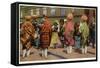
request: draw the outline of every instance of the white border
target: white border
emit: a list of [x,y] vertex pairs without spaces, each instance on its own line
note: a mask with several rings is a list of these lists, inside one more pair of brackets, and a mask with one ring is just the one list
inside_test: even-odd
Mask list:
[[95,57],[91,58],[79,58],[69,59],[65,59],[53,60],[47,60],[43,61],[45,60],[35,61],[28,61],[18,62],[21,64],[34,63],[41,63],[54,62],[58,62],[71,61],[75,61],[88,60],[95,60],[96,58],[97,57],[93,58]]
[[[29,61],[20,61],[20,45],[19,48],[19,62],[17,63],[22,64],[36,63],[40,63],[53,62],[58,62],[63,61],[61,62],[68,61],[75,61],[88,60],[96,60],[96,57],[88,58],[81,58],[67,59],[61,59],[57,60],[59,59],[55,60],[43,60],[45,61],[41,60]],[[39,5],[35,5],[23,4],[19,4],[19,25],[20,23],[20,6],[31,6],[42,7],[46,7],[59,8],[71,8],[75,9],[73,8],[82,9],[92,9],[96,10],[96,8],[89,8],[75,7],[71,7],[67,6],[69,7],[56,6],[49,6]],[[19,46],[20,44],[20,29],[19,30]],[[20,27],[20,25],[18,26]]]

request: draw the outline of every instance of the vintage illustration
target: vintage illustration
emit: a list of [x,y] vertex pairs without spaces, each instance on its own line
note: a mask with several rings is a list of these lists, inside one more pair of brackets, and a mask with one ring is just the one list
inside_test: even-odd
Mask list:
[[23,63],[25,62],[29,63],[28,62],[34,63],[38,61],[42,62],[53,61],[51,60],[58,61],[62,61],[62,60],[66,61],[89,60],[96,59],[96,22],[96,9],[94,8],[75,7],[68,7],[56,6],[52,6],[34,5],[20,4],[19,7],[19,27],[20,25],[19,32],[19,61]]

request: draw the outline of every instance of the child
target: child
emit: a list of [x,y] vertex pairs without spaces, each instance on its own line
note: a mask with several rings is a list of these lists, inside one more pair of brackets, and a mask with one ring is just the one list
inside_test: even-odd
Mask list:
[[75,49],[78,50],[79,50],[80,46],[80,41],[81,39],[79,29],[79,23],[75,23],[75,29],[74,33],[75,39]]
[[59,40],[58,31],[59,33],[59,26],[58,21],[56,21],[53,23],[52,30],[51,40],[50,47],[52,48],[56,48],[58,44]]

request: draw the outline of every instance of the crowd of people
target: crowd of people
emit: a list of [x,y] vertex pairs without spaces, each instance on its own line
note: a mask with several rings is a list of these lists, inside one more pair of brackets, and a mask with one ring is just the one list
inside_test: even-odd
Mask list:
[[91,24],[90,26],[87,21],[88,19],[87,15],[83,14],[82,15],[80,18],[79,22],[76,23],[73,21],[74,17],[72,13],[69,13],[66,17],[66,19],[61,18],[60,20],[56,20],[53,22],[52,23],[48,16],[44,15],[43,16],[41,19],[41,20],[38,21],[38,16],[34,15],[35,16],[25,16],[24,18],[24,22],[20,24],[20,39],[22,47],[22,52],[23,50],[22,57],[29,56],[30,54],[30,49],[33,47],[40,49],[41,49],[41,51],[42,57],[43,57],[47,58],[48,54],[48,49],[51,48],[64,48],[68,54],[73,52],[74,51],[73,49],[81,51],[82,54],[86,54],[88,49],[88,46],[93,46],[91,47],[95,48],[95,24],[96,24],[94,20]]

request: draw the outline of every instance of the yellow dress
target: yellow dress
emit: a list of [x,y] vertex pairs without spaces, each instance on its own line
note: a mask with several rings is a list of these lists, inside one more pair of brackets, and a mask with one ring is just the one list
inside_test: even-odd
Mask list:
[[57,32],[52,32],[51,40],[50,47],[55,47],[55,44],[57,44],[59,40],[59,37]]

